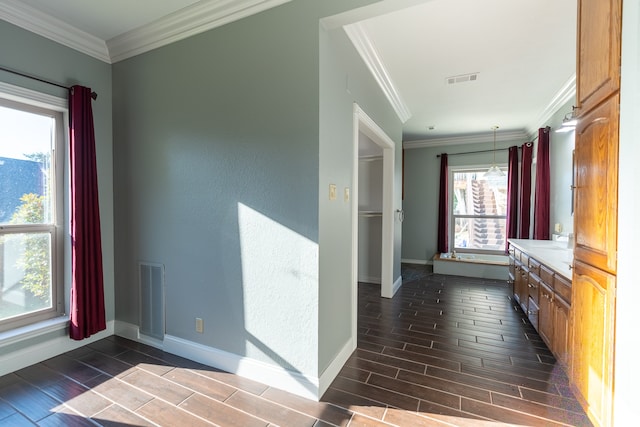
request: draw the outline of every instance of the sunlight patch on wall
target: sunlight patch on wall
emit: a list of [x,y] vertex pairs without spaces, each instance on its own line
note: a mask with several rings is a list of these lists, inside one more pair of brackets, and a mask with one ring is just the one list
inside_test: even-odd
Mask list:
[[247,356],[254,357],[259,353],[266,355],[272,360],[290,370],[309,373],[317,368],[318,244],[242,203],[238,203],[238,217],[240,237],[245,321],[245,329],[254,338],[247,343]]

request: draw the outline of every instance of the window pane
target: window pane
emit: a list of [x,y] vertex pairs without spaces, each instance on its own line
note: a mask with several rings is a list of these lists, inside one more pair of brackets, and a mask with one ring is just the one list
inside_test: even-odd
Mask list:
[[0,234],[0,321],[13,317],[45,309],[52,308],[51,269],[51,259],[50,254],[51,240],[50,233]]
[[455,218],[454,247],[456,249],[491,250],[504,250],[505,246],[506,226],[506,218]]
[[507,176],[497,179],[488,180],[484,178],[485,169],[480,171],[471,171],[455,172],[453,175],[453,215],[495,215],[502,216],[506,215],[506,204]]
[[53,201],[51,195],[51,162],[55,121],[52,117],[27,112],[0,106],[0,224],[49,224],[53,222]]

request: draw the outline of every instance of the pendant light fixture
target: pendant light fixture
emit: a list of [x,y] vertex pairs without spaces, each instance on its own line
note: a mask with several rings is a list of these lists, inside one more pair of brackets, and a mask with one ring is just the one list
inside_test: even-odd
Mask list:
[[497,126],[492,126],[493,134],[493,164],[484,175],[484,178],[491,180],[491,179],[495,179],[500,178],[505,176],[505,174],[496,164],[495,158],[496,146],[496,132],[499,127]]

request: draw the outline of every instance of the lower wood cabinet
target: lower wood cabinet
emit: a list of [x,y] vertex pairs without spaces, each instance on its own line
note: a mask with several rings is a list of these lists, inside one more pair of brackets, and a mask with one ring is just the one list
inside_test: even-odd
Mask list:
[[571,281],[539,261],[530,254],[526,253],[515,247],[510,247],[509,253],[510,259],[510,276],[513,286],[514,297],[530,321],[556,358],[569,374],[572,360],[571,311],[572,285]]
[[584,263],[576,260],[574,262],[573,291],[572,295],[574,305],[571,311],[572,326],[573,330],[571,349],[571,381],[574,393],[585,409],[595,425],[608,426],[612,417],[613,393],[613,353],[616,276]]

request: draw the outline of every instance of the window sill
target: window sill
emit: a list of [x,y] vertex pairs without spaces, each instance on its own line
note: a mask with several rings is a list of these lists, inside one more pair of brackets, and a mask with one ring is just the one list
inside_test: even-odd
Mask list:
[[66,329],[68,325],[69,320],[68,316],[60,316],[54,318],[28,325],[18,328],[0,333],[0,348],[5,347],[18,342],[50,333],[56,331]]

